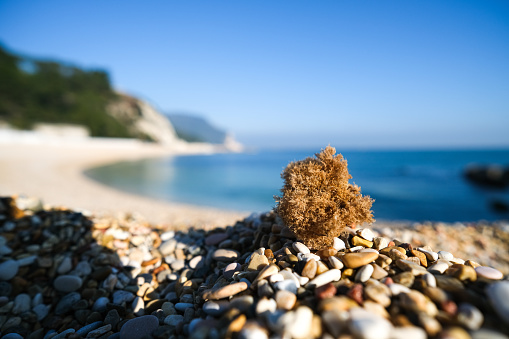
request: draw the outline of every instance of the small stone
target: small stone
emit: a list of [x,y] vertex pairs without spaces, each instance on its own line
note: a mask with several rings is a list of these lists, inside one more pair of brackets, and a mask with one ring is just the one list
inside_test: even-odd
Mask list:
[[120,339],[138,339],[151,334],[159,325],[159,321],[157,317],[152,315],[146,315],[140,317],[134,318],[127,321],[122,327],[120,331]]
[[396,266],[402,270],[406,272],[410,272],[413,276],[422,275],[428,273],[428,271],[423,267],[411,261],[399,259],[395,261]]
[[311,253],[311,252],[307,246],[300,242],[297,241],[292,244],[293,249],[300,253],[304,254]]
[[434,251],[429,251],[423,248],[417,248],[417,250],[424,253],[425,254],[428,261],[433,262],[439,259],[438,253],[432,252]]
[[240,256],[239,252],[235,251],[236,250],[223,249],[219,249],[215,251],[214,250],[213,256],[212,256],[214,260],[224,262],[231,262],[236,260]]
[[333,281],[337,281],[341,279],[341,271],[337,269],[332,269],[319,275],[309,282],[308,285],[319,287]]
[[110,331],[112,328],[113,327],[109,324],[102,326],[92,331],[91,331],[87,334],[87,338],[98,338],[103,335]]
[[196,256],[194,257],[189,262],[189,267],[192,269],[198,269],[202,267],[205,263],[205,258],[202,256]]
[[372,274],[374,270],[373,266],[369,265],[365,265],[359,269],[355,277],[355,281],[358,282],[365,282],[370,279]]
[[429,266],[428,265],[427,259],[425,254],[423,252],[415,250],[411,250],[411,253],[416,257],[419,259],[421,265],[425,267]]
[[29,310],[31,305],[31,300],[29,295],[24,293],[21,293],[16,296],[14,300],[14,304],[12,309],[12,313],[17,315],[18,314],[25,312]]
[[118,290],[113,293],[113,303],[116,304],[128,303],[134,300],[135,296],[133,293],[126,291],[122,290]]
[[432,274],[428,272],[422,276],[425,282],[428,287],[436,287],[436,279],[433,274]]
[[2,280],[7,281],[12,279],[18,273],[19,265],[17,261],[11,259],[0,263],[0,280]]
[[240,271],[241,269],[241,265],[238,263],[231,263],[227,265],[224,270],[223,276],[228,279],[232,279],[235,273]]
[[478,277],[490,280],[499,280],[503,278],[503,273],[493,268],[485,266],[480,266],[475,268],[475,272],[476,272]]
[[120,316],[117,310],[115,309],[113,309],[109,311],[108,312],[104,319],[104,324],[110,324],[114,330],[120,321]]
[[[428,338],[427,334],[422,328],[413,326],[407,326],[405,327],[395,327],[391,332],[391,339],[426,339]],[[452,339],[454,338],[449,338]]]
[[352,334],[354,334],[355,338],[364,339],[376,338],[379,339],[388,339],[390,335],[393,328],[390,322],[385,319],[384,318],[373,313],[371,313],[361,308],[355,308],[350,310],[351,316],[349,327]]
[[315,296],[320,300],[328,298],[332,298],[337,293],[337,289],[332,283],[328,283],[326,284],[316,288],[315,291]]
[[474,268],[471,267],[466,265],[462,265],[454,272],[453,276],[457,278],[462,281],[468,281],[466,280],[473,282],[477,280],[477,274]]
[[353,246],[362,246],[367,248],[371,248],[373,246],[373,242],[369,241],[358,236],[354,236],[351,241]]
[[270,276],[279,272],[279,267],[273,264],[270,264],[270,265],[263,268],[258,275],[255,280],[260,280]]
[[40,304],[33,307],[32,310],[37,316],[37,320],[40,321],[44,319],[48,314],[51,307],[51,305],[48,305]]
[[381,250],[387,247],[388,247],[389,241],[387,238],[383,237],[375,237],[373,240],[374,244],[374,248],[380,251]]
[[247,269],[247,270],[251,271],[255,271],[263,269],[263,268],[269,264],[268,258],[264,255],[262,254],[252,253]]
[[164,323],[168,325],[176,327],[180,325],[184,320],[184,316],[180,315],[169,315],[164,319]]
[[137,296],[133,301],[132,304],[133,313],[137,316],[141,316],[144,315],[145,309],[145,305],[144,301],[142,297]]
[[372,242],[373,242],[374,238],[374,235],[371,229],[365,228],[363,229],[361,229],[357,230],[357,235],[358,235],[364,239],[369,241]]
[[372,283],[366,285],[364,289],[364,295],[369,299],[383,306],[384,307],[388,307],[391,303],[391,290],[385,285],[381,283]]
[[496,282],[487,286],[486,293],[491,304],[496,312],[502,320],[509,324],[509,281],[505,280],[505,281]]
[[175,239],[169,239],[169,240],[162,242],[163,243],[159,246],[159,250],[163,257],[167,256],[173,253],[175,250],[177,242]]
[[453,254],[449,253],[451,252],[442,251],[438,251],[438,258],[441,259],[449,261],[453,260],[454,258]]
[[410,272],[402,272],[392,277],[393,281],[396,283],[403,285],[407,287],[411,287],[413,285],[415,278],[415,276]]
[[81,295],[79,293],[75,292],[70,292],[72,293],[67,294],[61,298],[57,305],[55,309],[55,314],[58,315],[62,315],[66,313],[71,310],[73,304],[79,300],[81,299]]
[[274,284],[274,288],[276,291],[281,290],[289,291],[290,292],[294,294],[296,294],[299,286],[297,281],[295,280],[290,279],[286,280],[280,281]]
[[262,298],[258,301],[258,302],[256,306],[256,314],[260,316],[266,314],[273,313],[276,311],[277,305],[276,301],[274,299]]
[[106,297],[99,297],[94,303],[92,307],[92,309],[93,311],[102,312],[106,310],[107,304],[111,301]]
[[458,308],[456,317],[459,323],[470,330],[478,330],[482,325],[484,321],[484,317],[481,311],[476,307],[468,303],[461,303]]
[[388,272],[376,264],[371,264],[373,267],[373,272],[371,276],[371,278],[378,280],[380,280],[388,276]]
[[378,253],[372,252],[363,252],[359,253],[348,253],[344,255],[341,259],[347,268],[355,268],[363,266],[368,264],[372,262],[377,258],[378,258]]
[[437,272],[441,274],[443,274],[451,265],[450,263],[444,260],[441,259],[426,269],[430,272]]
[[339,238],[335,237],[333,241],[333,248],[337,251],[345,250],[346,246],[344,242],[344,241]]
[[57,273],[60,274],[64,274],[69,272],[72,268],[72,262],[71,257],[67,256],[62,260],[57,270]]
[[280,290],[276,292],[275,297],[277,308],[287,310],[291,310],[295,304],[297,299],[297,298],[295,294],[285,290]]
[[303,269],[302,270],[301,275],[310,279],[313,279],[315,276],[317,272],[317,263],[315,260],[311,259],[307,261]]
[[71,275],[59,275],[54,281],[53,285],[56,290],[64,293],[73,292],[81,288],[83,282],[81,278],[77,276]]
[[328,259],[329,263],[331,268],[338,269],[343,269],[344,265],[342,261],[336,257],[334,256],[330,256]]
[[217,300],[229,297],[237,294],[247,289],[248,285],[244,282],[239,282],[233,284],[227,285],[215,290],[210,291],[206,291],[203,295],[203,298],[206,299],[213,300]]
[[219,300],[221,301],[208,301],[204,303],[202,308],[204,312],[208,315],[213,316],[219,316],[221,315],[229,309],[230,305],[229,301],[223,300]]
[[218,244],[227,239],[228,239],[228,234],[226,233],[215,233],[208,235],[205,239],[205,244],[209,246],[214,246]]
[[194,304],[192,303],[188,303],[180,302],[175,304],[175,309],[181,312],[183,312],[188,308],[193,308],[194,306]]
[[391,294],[395,296],[399,295],[403,293],[409,293],[411,290],[406,286],[397,283],[393,283],[389,285],[388,286],[391,291]]
[[248,321],[244,326],[240,332],[238,336],[239,339],[268,339],[268,337],[267,330],[259,325],[257,322],[252,321]]

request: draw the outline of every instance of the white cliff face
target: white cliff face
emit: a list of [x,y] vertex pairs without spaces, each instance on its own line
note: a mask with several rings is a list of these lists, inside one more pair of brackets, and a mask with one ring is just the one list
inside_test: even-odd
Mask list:
[[137,102],[141,112],[141,116],[135,123],[136,128],[143,133],[149,136],[154,140],[164,145],[174,144],[178,139],[175,131],[170,121],[147,103],[139,100]]
[[164,145],[174,145],[180,142],[174,129],[170,121],[152,106],[146,102],[137,99],[127,95],[119,94],[119,99],[109,104],[108,109],[109,114],[127,126],[131,133],[143,139],[148,139]]

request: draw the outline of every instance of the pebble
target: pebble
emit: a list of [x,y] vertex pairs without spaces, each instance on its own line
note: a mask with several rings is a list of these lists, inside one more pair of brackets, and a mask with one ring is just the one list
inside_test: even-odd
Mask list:
[[236,250],[222,249],[217,249],[213,254],[213,259],[217,261],[226,262],[231,262],[236,260],[239,256],[239,252],[235,251]]
[[253,253],[250,258],[250,260],[247,269],[251,271],[257,271],[262,269],[269,264],[268,258],[265,255],[261,254]]
[[298,252],[303,254],[307,254],[311,252],[310,251],[309,248],[302,243],[300,242],[294,242],[292,245],[293,249]]
[[369,241],[372,242],[373,242],[374,238],[374,235],[371,229],[367,228],[363,228],[365,229],[360,229],[357,231],[357,235],[358,235],[364,239]]
[[339,238],[335,237],[333,241],[333,248],[337,251],[345,250],[346,246],[343,240]]
[[382,339],[388,339],[393,329],[391,323],[382,317],[372,313],[368,312],[361,308],[355,308],[350,311],[351,317],[349,324],[349,328],[352,333],[356,338],[363,339],[369,339],[373,338]]
[[486,293],[493,308],[501,319],[507,324],[509,325],[509,281],[505,280],[505,281],[496,282],[486,287]]
[[116,304],[128,303],[134,300],[135,296],[133,293],[126,291],[122,290],[118,290],[113,293],[113,303]]
[[326,284],[331,282],[340,280],[341,276],[341,271],[337,269],[332,269],[328,271],[323,273],[316,277],[307,284],[309,285],[319,287]]
[[17,261],[15,260],[10,259],[1,263],[0,264],[0,280],[7,281],[12,279],[18,273],[19,265]]
[[157,329],[159,325],[159,321],[157,317],[152,315],[146,315],[140,317],[134,318],[127,321],[122,327],[120,333],[120,339],[139,339],[147,335],[150,335],[153,331]]
[[372,265],[365,265],[359,269],[355,277],[355,281],[358,282],[365,282],[370,279],[374,271],[374,269]]
[[475,272],[476,272],[478,277],[487,279],[492,280],[499,280],[503,278],[503,273],[493,268],[485,266],[480,266],[475,268]]
[[334,256],[330,256],[328,259],[328,260],[330,264],[331,268],[339,269],[339,270],[343,269],[344,265],[342,261],[336,257]]
[[425,248],[417,248],[417,250],[425,254],[427,259],[427,260],[432,262],[438,260],[439,258],[438,253],[424,249]]
[[357,268],[368,264],[374,261],[378,257],[378,253],[372,252],[364,252],[360,253],[348,253],[344,255],[341,259],[345,266],[349,268]]
[[214,316],[219,316],[229,309],[230,305],[229,301],[221,300],[219,301],[208,301],[203,304],[203,310],[207,315]]
[[301,275],[310,279],[313,279],[315,276],[316,275],[318,266],[316,260],[312,259],[311,259],[307,261],[303,269],[302,270]]
[[[393,328],[391,332],[390,339],[427,339],[428,337],[426,331],[421,328],[413,326],[408,326],[404,327],[397,327]],[[455,338],[451,338],[449,339],[453,339]]]
[[441,259],[450,261],[454,259],[454,257],[452,253],[445,251],[438,251],[437,254],[438,254],[438,258]]
[[203,295],[203,299],[217,300],[229,297],[237,294],[247,289],[248,285],[244,282],[237,282],[239,283],[235,283],[228,285],[224,286],[218,289],[210,291],[206,291]]
[[484,322],[484,317],[481,311],[476,307],[468,303],[463,303],[458,306],[457,313],[456,317],[459,323],[470,330],[478,330]]
[[298,284],[299,283],[294,280],[288,279],[289,280],[285,280],[277,282],[274,284],[274,288],[276,291],[283,290],[288,291],[294,294],[296,294],[299,286]]
[[168,325],[176,327],[182,323],[184,322],[184,316],[180,315],[169,315],[164,319],[164,323]]
[[205,244],[209,246],[212,245],[212,246],[216,245],[220,243],[228,238],[228,234],[226,233],[215,233],[206,237],[205,242]]
[[18,314],[25,312],[29,310],[31,306],[31,300],[29,295],[24,293],[21,293],[16,296],[14,300],[14,304],[12,309],[12,313],[17,315]]
[[287,310],[289,310],[293,308],[296,302],[297,298],[295,294],[291,292],[284,290],[278,290],[275,295],[275,299],[277,306],[277,308]]
[[83,283],[81,278],[77,276],[71,275],[59,275],[54,281],[53,285],[56,290],[64,293],[73,292],[81,288],[82,284]]

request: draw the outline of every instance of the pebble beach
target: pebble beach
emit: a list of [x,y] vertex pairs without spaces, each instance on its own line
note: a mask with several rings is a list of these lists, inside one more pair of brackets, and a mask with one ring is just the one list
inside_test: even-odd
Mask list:
[[280,221],[274,213],[255,214],[224,227],[177,230],[162,228],[130,215],[119,218],[90,215],[64,208],[40,209],[22,200],[2,197],[0,205],[1,234],[0,239],[0,338],[300,338],[509,338],[509,287],[508,274],[509,226],[503,223],[479,224],[418,224],[406,225],[374,224],[368,228],[359,226],[351,228],[329,247],[317,250],[306,248]]
[[113,161],[185,153],[191,150],[163,150],[145,145],[39,144],[0,144],[0,188],[0,338],[197,338],[236,338],[253,339],[276,338],[318,338],[365,339],[441,338],[462,339],[509,338],[509,222],[445,223],[412,223],[376,222],[371,225],[352,225],[328,247],[317,249],[306,248],[273,212],[254,214],[218,210],[158,201],[116,191],[82,176],[83,169]]

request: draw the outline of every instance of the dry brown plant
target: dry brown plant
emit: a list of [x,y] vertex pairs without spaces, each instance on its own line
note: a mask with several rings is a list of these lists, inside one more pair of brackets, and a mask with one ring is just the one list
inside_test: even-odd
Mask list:
[[351,178],[347,168],[347,162],[341,154],[335,155],[336,149],[329,146],[313,157],[309,157],[303,160],[290,163],[283,171],[281,176],[284,180],[284,185],[281,190],[282,194],[280,197],[275,197],[277,202],[276,211],[287,226],[293,231],[296,236],[310,248],[317,249],[332,245],[334,237],[338,237],[350,225],[366,222],[370,223],[374,221],[371,207],[374,200],[367,196],[362,196],[360,186],[348,183]]

